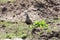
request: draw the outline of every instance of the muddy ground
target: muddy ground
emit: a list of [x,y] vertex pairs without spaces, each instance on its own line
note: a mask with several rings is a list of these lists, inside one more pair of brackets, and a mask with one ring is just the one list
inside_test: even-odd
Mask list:
[[[60,0],[17,0],[15,1],[12,3],[9,1],[7,1],[7,2],[3,4],[4,3],[0,3],[0,36],[1,34],[0,38],[11,38],[9,35],[9,34],[14,36],[11,37],[13,38],[16,37],[21,37],[20,34],[20,32],[23,32],[24,35],[24,33],[30,35],[23,39],[28,40],[60,40]],[[41,19],[46,20],[46,23],[49,24],[49,29],[52,31],[48,33],[46,33],[46,30],[43,31],[41,35],[39,35],[32,33],[33,34],[29,33],[32,31],[29,29],[29,26],[33,24],[35,22],[33,21],[39,20],[37,21],[43,20]],[[32,34],[33,36],[34,37],[31,36]],[[35,31],[37,32],[36,29]],[[29,20],[30,18],[30,22]],[[6,36],[4,36],[5,34]],[[30,36],[32,37],[29,37]],[[7,34],[8,34],[8,35],[7,35]]]

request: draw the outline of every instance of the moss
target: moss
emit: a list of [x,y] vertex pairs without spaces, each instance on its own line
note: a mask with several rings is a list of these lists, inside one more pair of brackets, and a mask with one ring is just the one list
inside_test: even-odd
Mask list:
[[9,2],[7,1],[14,2],[17,0],[0,0],[0,3],[3,4]]
[[[16,22],[4,21],[0,20],[0,25],[3,25],[7,27],[4,27],[3,31],[4,29],[5,31],[4,34],[3,33],[2,35],[3,32],[0,33],[2,34],[1,36],[3,39],[3,35],[5,34],[6,34],[4,38],[11,38],[18,37],[25,38],[28,32],[29,27],[24,23],[20,22]],[[2,26],[1,30],[3,28]],[[23,33],[22,34],[22,32],[23,32]]]
[[13,24],[13,22],[5,21],[0,20],[0,25],[7,26],[5,27],[10,27],[10,26],[15,24],[16,23]]
[[6,38],[10,38],[9,39],[16,37],[16,34],[12,33],[8,33],[7,35],[6,33]]

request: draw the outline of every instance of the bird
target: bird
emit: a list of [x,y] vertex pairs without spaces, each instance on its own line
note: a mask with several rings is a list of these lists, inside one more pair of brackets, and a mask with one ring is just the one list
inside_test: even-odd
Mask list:
[[26,18],[25,23],[28,25],[33,24],[32,20],[30,19],[28,14],[26,12]]

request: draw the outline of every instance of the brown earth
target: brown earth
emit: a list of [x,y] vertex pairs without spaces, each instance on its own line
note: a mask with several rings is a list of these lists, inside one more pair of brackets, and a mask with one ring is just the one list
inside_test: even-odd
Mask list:
[[[10,3],[10,2],[8,2],[4,4],[0,4],[0,20],[5,20],[5,21],[12,21],[12,22],[16,22],[16,21],[22,21],[22,22],[30,23],[29,19],[32,21],[32,24],[35,20],[38,20],[38,21],[43,19],[46,20],[47,23],[50,24],[50,27],[52,27],[52,30],[54,27],[57,27],[60,28],[60,0],[16,0],[14,3]],[[56,30],[53,30],[54,32],[52,32],[52,34],[49,34],[49,35],[53,35],[51,38],[48,38],[48,37],[50,37],[50,36],[47,36],[48,34],[47,35],[44,35],[42,34],[43,36],[41,36],[42,38],[35,38],[31,40],[53,40],[54,39],[57,38],[56,40],[60,40],[60,38],[59,38],[60,36],[58,36],[56,37],[56,35],[59,35],[60,31],[59,31],[60,29],[58,29],[58,32],[55,32]],[[29,16],[27,17],[26,14]],[[45,36],[45,38],[42,37]],[[56,35],[54,35],[56,33]],[[46,39],[47,37],[48,39]],[[28,40],[28,38],[27,39]],[[27,22],[26,22],[27,21]],[[46,33],[45,33],[46,34]]]

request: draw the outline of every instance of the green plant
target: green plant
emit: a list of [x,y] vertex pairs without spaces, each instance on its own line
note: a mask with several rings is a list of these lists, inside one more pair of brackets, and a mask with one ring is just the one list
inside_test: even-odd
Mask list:
[[48,25],[45,20],[41,20],[43,21],[35,21],[34,23],[34,27],[38,27],[43,29],[48,28]]

